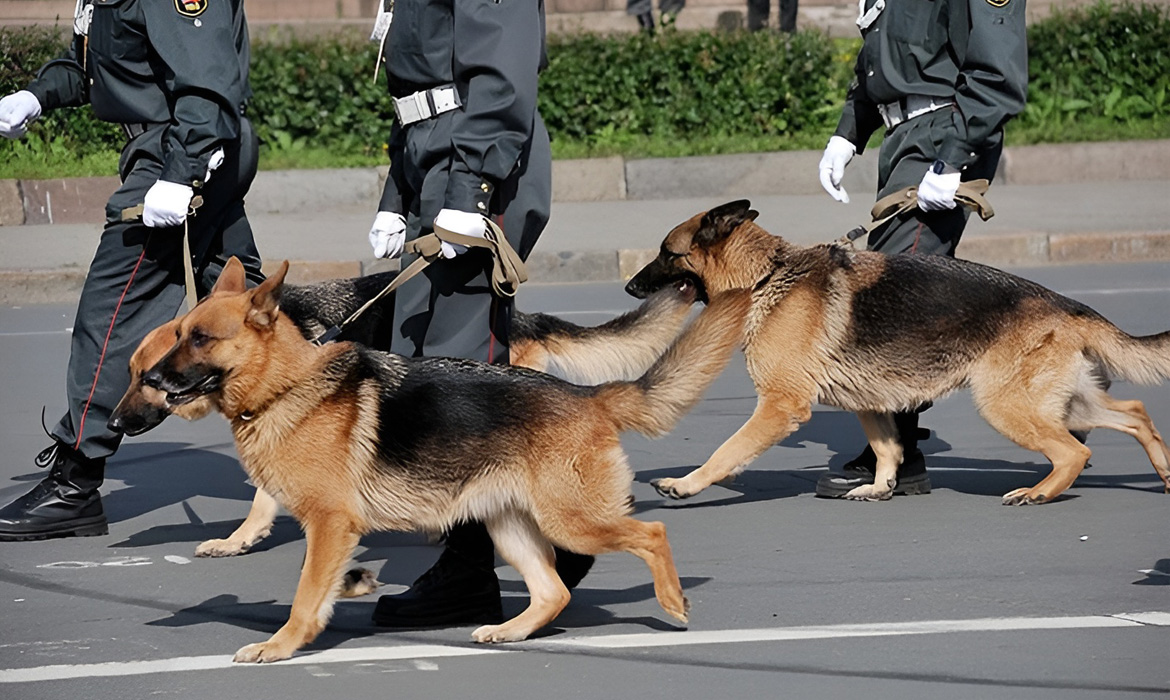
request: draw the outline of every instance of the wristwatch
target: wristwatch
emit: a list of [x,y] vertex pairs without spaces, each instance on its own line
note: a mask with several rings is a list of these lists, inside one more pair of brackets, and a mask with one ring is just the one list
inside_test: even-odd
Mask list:
[[949,166],[943,161],[940,159],[936,159],[932,164],[930,168],[931,172],[937,175],[960,172],[958,170]]

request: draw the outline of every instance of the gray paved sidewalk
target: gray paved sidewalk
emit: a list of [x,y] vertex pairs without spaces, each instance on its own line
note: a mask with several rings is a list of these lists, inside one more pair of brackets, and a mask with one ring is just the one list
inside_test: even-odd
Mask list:
[[[755,180],[734,181],[727,177],[729,166],[749,162],[750,156],[724,160],[679,159],[673,188],[669,178],[659,174],[653,192],[599,201],[562,201],[585,192],[599,177],[577,171],[580,185],[565,188],[568,177],[562,177],[552,219],[529,262],[531,280],[543,282],[617,281],[629,276],[652,256],[668,229],[695,213],[734,198],[747,197],[761,213],[759,221],[769,231],[805,245],[829,241],[867,220],[874,190],[870,153],[849,168],[845,183],[853,199],[847,206],[833,201],[815,185],[815,153],[792,154],[792,163],[757,164]],[[997,215],[988,222],[972,220],[960,249],[960,256],[995,265],[1013,265],[1170,260],[1170,179],[1138,180],[1103,172],[1100,181],[1082,181],[1091,174],[1068,166],[1064,184],[1013,184],[1010,163],[1003,184],[995,184],[989,194]],[[302,281],[363,274],[387,266],[371,257],[366,235],[376,207],[377,177],[368,172],[335,193],[320,191],[321,173],[260,173],[249,211],[260,250],[267,261],[294,260],[292,279]],[[99,224],[0,226],[0,304],[71,300],[77,293],[99,236]],[[710,170],[712,194],[698,197],[694,170]],[[625,180],[635,182],[632,171],[647,162],[625,164]],[[317,188],[316,196],[297,196],[298,191]],[[778,178],[791,181],[785,187],[774,184]]]

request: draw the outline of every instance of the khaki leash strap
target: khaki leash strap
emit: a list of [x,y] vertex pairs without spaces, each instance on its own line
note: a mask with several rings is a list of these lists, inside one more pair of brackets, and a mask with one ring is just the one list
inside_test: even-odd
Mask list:
[[[197,298],[187,221],[184,219],[183,246],[183,254],[185,278],[185,294],[188,312],[197,304]],[[121,221],[126,222],[141,219],[145,206],[141,204],[123,209],[121,213]],[[188,213],[188,217],[195,215],[197,209],[203,205],[203,196],[197,195],[192,198]]]
[[[910,186],[886,196],[876,202],[871,211],[872,223],[857,227],[835,241],[837,244],[854,246],[856,240],[866,235],[889,221],[918,207],[917,196],[917,186]],[[996,213],[985,195],[991,183],[986,179],[979,179],[960,183],[954,198],[956,202],[977,212],[983,221],[990,219]]]
[[499,226],[485,217],[485,234],[483,238],[462,235],[436,226],[433,233],[415,239],[406,243],[404,252],[419,256],[376,295],[364,304],[340,324],[329,328],[311,341],[315,344],[321,345],[338,337],[344,329],[376,303],[421,272],[432,263],[441,258],[441,242],[472,248],[485,248],[492,254],[493,266],[490,280],[493,290],[498,296],[513,297],[521,283],[528,281],[525,263],[509,244]]

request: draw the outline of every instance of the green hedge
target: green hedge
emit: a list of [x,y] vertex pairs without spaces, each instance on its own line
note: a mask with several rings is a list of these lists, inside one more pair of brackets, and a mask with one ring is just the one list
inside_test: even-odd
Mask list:
[[1120,122],[1170,116],[1167,94],[1170,83],[1170,17],[1165,6],[1102,3],[1085,8],[1058,12],[1029,28],[1029,102],[1019,122],[1026,125],[1044,124],[1056,127],[1090,117],[1098,117]]
[[[549,38],[550,64],[541,81],[540,106],[555,142],[582,144],[584,153],[594,144],[620,144],[630,138],[721,143],[728,137],[765,137],[773,147],[807,147],[810,133],[827,135],[835,124],[859,41],[832,41],[814,31],[794,34],[682,32],[666,30],[651,38],[640,34],[612,36],[570,35]],[[1030,102],[1018,125],[1056,140],[1095,120],[1121,124],[1170,118],[1166,94],[1170,79],[1170,16],[1162,6],[1103,4],[1057,14],[1030,27]],[[303,39],[275,33],[254,36],[251,116],[267,153],[294,153],[306,148],[376,159],[383,148],[393,114],[381,80],[373,82],[376,49],[372,43],[352,36]],[[122,140],[117,128],[95,121],[87,109],[47,114],[21,143],[0,142],[0,177],[6,162],[73,157],[117,150]],[[59,31],[41,28],[0,27],[0,92],[23,88],[39,65],[60,52],[66,43]]]

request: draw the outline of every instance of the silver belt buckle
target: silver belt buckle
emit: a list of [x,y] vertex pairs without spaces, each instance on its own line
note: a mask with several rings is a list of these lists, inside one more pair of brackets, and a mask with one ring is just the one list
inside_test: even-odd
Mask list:
[[904,121],[905,117],[901,105],[897,102],[886,104],[879,104],[878,108],[887,129],[890,129]]

